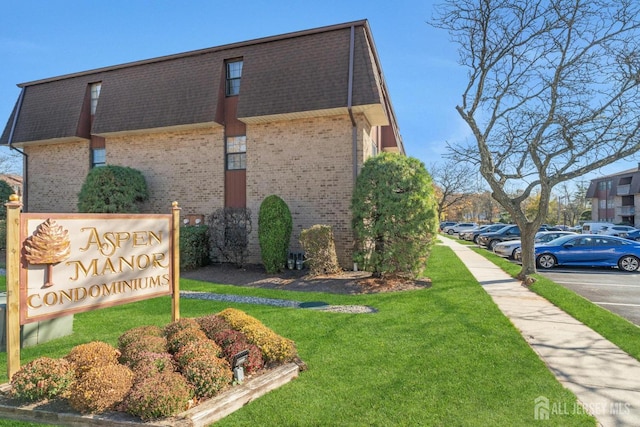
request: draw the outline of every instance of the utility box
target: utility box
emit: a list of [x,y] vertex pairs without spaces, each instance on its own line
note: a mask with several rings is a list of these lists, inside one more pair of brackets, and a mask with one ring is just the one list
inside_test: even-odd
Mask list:
[[[53,339],[69,335],[73,333],[73,315],[68,315],[53,319],[25,324],[20,327],[20,339],[21,347],[29,347],[49,341]],[[0,352],[6,352],[6,293],[0,293]]]

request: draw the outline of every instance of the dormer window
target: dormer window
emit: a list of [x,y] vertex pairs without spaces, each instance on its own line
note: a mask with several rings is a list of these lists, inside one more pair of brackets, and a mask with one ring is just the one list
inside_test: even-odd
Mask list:
[[91,84],[91,100],[90,104],[91,110],[91,116],[95,115],[97,107],[98,99],[100,95],[101,87],[101,83],[100,82]]
[[243,61],[239,60],[240,61],[226,62],[226,96],[234,96],[239,95],[240,87],[240,82],[242,73]]

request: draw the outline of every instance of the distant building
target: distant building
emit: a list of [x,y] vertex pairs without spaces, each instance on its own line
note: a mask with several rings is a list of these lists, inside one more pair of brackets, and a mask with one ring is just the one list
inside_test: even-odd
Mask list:
[[249,245],[252,263],[261,261],[257,235],[257,216],[261,202],[269,195],[277,194],[289,205],[293,218],[291,249],[296,251],[301,230],[320,223],[332,227],[341,266],[352,266],[353,237],[350,206],[355,179],[366,159],[382,151],[405,152],[368,22],[363,20],[204,49],[19,84],[22,91],[0,137],[0,144],[16,147],[24,152],[24,209],[28,212],[76,212],[78,194],[90,168],[105,165],[129,166],[144,173],[151,197],[143,208],[143,212],[169,212],[172,201],[178,201],[185,221],[204,217],[225,206],[251,209],[253,228]]
[[0,174],[0,179],[8,183],[14,191],[14,194],[21,196],[22,194],[22,187],[23,181],[22,176],[13,174]]
[[597,178],[592,180],[587,191],[586,197],[591,199],[592,209],[592,220],[624,224],[638,227],[640,224],[640,209],[636,211],[635,207],[640,205],[640,164],[637,169],[632,169],[617,173]]

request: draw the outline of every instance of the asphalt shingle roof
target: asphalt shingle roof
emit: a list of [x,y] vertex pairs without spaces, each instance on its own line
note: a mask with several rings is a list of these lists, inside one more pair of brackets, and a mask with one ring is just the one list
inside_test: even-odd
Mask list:
[[[237,117],[248,122],[263,117],[346,108],[348,104],[350,38],[352,26],[354,30],[354,64],[352,107],[376,106],[379,113],[370,119],[376,125],[395,125],[367,21],[363,20],[310,30],[114,66],[22,84],[23,92],[0,138],[0,144],[15,143],[63,138],[85,137],[79,126],[88,85],[95,82],[103,82],[91,133],[96,135],[175,126],[221,123],[217,107],[224,96],[225,59],[243,58],[243,67]],[[14,127],[14,118],[19,105],[20,111]]]

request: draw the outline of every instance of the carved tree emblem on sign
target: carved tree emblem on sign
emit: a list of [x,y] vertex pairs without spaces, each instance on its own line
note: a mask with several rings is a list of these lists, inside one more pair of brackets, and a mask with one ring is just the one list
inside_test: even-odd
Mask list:
[[70,255],[70,240],[68,236],[68,231],[59,226],[52,219],[47,219],[45,222],[41,223],[30,237],[25,242],[24,246],[26,259],[31,264],[47,264],[47,270],[44,287],[49,287],[53,286],[53,266],[67,259]]

